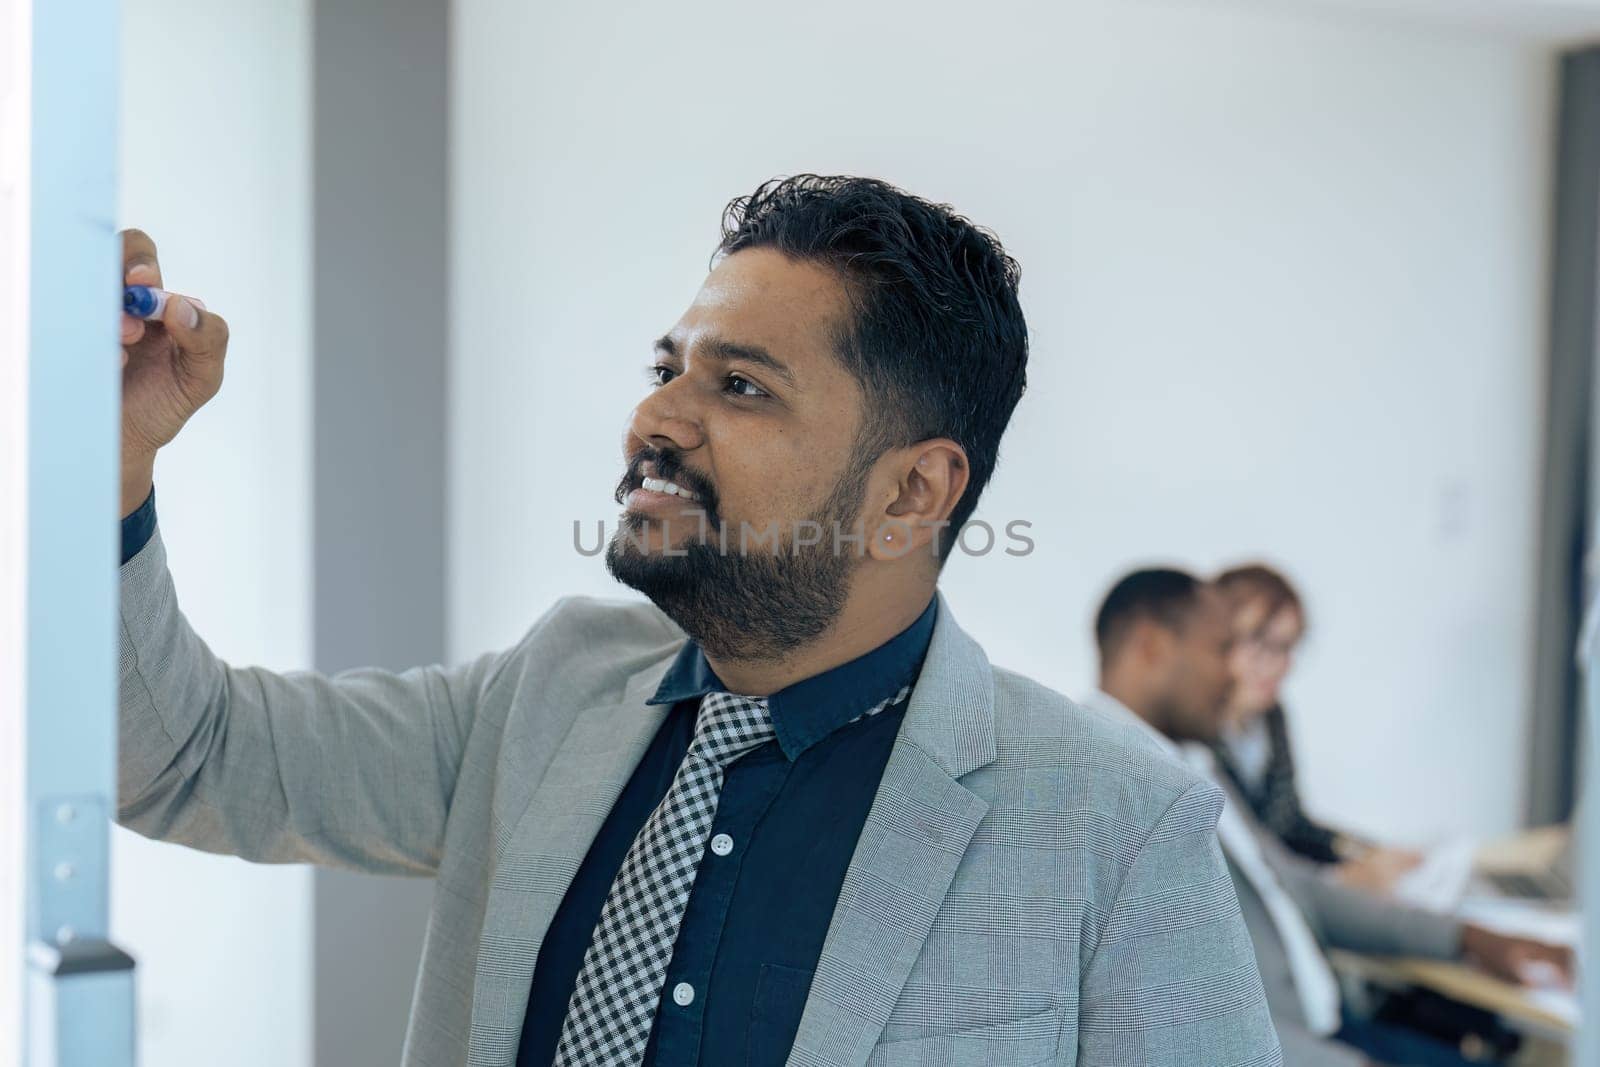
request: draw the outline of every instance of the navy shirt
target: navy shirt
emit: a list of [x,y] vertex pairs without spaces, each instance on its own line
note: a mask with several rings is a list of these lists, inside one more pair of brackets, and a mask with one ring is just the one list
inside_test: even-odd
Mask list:
[[[664,980],[663,994],[686,982],[695,992],[691,1003],[680,1006],[672,996],[662,995],[643,1063],[663,1067],[709,1064],[782,1065],[788,1057],[845,874],[903,718],[904,701],[860,721],[850,721],[914,681],[931,638],[937,603],[932,600],[919,618],[897,637],[854,661],[788,687],[769,699],[776,737],[728,766],[710,839],[725,833],[733,843],[726,856],[705,850]],[[665,795],[692,739],[700,696],[724,688],[692,641],[681,652],[650,702],[674,705],[596,837],[545,936],[536,963],[517,1065],[539,1067],[551,1063],[579,971],[610,887],[634,838]]]
[[146,545],[153,535],[156,523],[154,504],[154,491],[153,486],[144,503],[121,520],[121,563],[126,564]]
[[[711,836],[728,834],[733,848],[721,857],[707,848],[683,916],[663,992],[685,982],[696,991],[692,1003],[679,1007],[671,996],[662,996],[644,1062],[664,1067],[704,1064],[780,1065],[787,1061],[839,891],[904,715],[903,703],[856,722],[857,717],[915,680],[931,638],[937,603],[934,599],[912,625],[884,645],[849,663],[784,689],[770,698],[776,739],[752,750],[727,768]],[[552,921],[537,958],[517,1063],[519,1067],[542,1067],[552,1061],[576,979],[611,884],[638,831],[663,798],[692,739],[699,700],[706,693],[724,689],[695,643],[685,645],[650,701],[673,706],[597,836]],[[145,546],[155,527],[154,493],[122,523],[123,563]]]

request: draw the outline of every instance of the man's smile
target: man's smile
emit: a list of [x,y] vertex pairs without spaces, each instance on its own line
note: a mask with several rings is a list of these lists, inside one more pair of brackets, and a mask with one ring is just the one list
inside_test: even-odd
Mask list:
[[654,476],[650,473],[642,473],[653,468],[648,462],[641,466],[641,473],[635,479],[635,485],[625,493],[621,501],[626,512],[666,517],[688,511],[699,512],[703,510],[701,496],[678,482]]
[[[627,512],[668,516],[686,511],[701,512],[709,507],[707,494],[689,487],[696,482],[695,478],[678,473],[682,466],[672,461],[659,462],[654,458],[639,457],[630,467],[621,487],[617,498]],[[678,476],[670,478],[662,476],[664,471]]]
[[641,488],[656,493],[676,495],[694,501],[699,501],[698,495],[673,481],[647,477],[642,479]]
[[627,512],[664,514],[675,513],[686,510],[700,511],[698,497],[674,483],[652,478],[644,478],[640,486],[628,491],[622,502]]

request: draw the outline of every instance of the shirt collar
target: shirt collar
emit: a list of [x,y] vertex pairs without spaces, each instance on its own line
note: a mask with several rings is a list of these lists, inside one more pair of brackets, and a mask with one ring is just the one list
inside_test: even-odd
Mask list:
[[[776,737],[786,757],[794,759],[811,746],[871,708],[894,695],[916,675],[928,648],[937,613],[936,596],[913,623],[887,642],[857,658],[784,688],[768,698]],[[648,704],[668,704],[701,697],[711,692],[727,690],[692,639],[683,646]]]
[[1083,700],[1084,705],[1107,717],[1133,725],[1156,743],[1164,753],[1187,765],[1210,780],[1218,781],[1218,770],[1212,752],[1204,746],[1193,742],[1177,743],[1163,734],[1146,720],[1116,698],[1098,688]]
[[1134,726],[1156,742],[1164,752],[1180,760],[1184,760],[1185,756],[1180,746],[1119,700],[1102,690],[1096,689],[1085,697],[1082,704],[1105,716]]

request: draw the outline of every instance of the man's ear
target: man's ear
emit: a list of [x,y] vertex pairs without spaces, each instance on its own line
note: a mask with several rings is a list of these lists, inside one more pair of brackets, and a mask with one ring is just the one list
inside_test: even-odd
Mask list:
[[880,511],[866,515],[866,549],[873,558],[883,560],[899,559],[918,551],[935,557],[941,530],[949,525],[949,517],[963,496],[970,478],[970,469],[964,449],[950,438],[933,438],[886,453],[887,467],[879,461],[888,483],[876,498],[887,501]]
[[1170,630],[1149,619],[1139,619],[1134,623],[1131,643],[1140,664],[1148,673],[1162,668],[1170,659],[1172,648],[1177,636]]

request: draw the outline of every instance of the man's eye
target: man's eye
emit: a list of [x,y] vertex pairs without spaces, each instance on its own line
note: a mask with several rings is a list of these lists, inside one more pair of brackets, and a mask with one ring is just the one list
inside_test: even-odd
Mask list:
[[665,365],[657,364],[648,369],[648,375],[651,385],[656,386],[667,384],[675,375],[673,369]]
[[727,387],[730,392],[742,397],[764,397],[769,395],[757,385],[737,374],[732,374],[727,377]]

